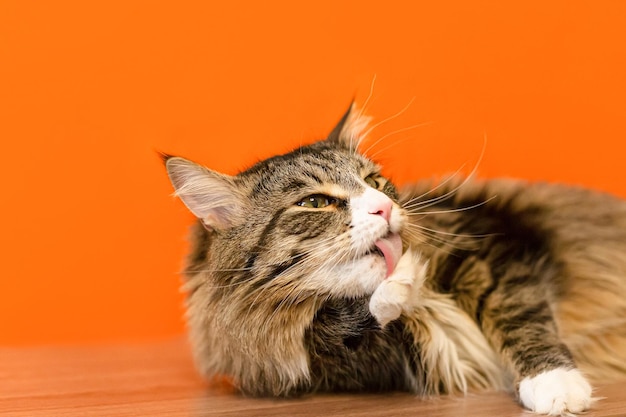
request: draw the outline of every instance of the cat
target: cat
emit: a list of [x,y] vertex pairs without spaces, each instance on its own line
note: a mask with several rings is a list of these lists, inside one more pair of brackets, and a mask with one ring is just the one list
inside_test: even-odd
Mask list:
[[234,176],[221,174],[181,157],[162,155],[176,195],[199,220],[192,230],[192,245],[186,269],[187,317],[195,361],[205,375],[228,375],[243,393],[256,396],[292,396],[314,392],[354,392],[407,391],[426,396],[485,390],[511,390],[525,408],[541,414],[582,413],[593,403],[591,382],[615,380],[626,376],[626,202],[606,194],[564,186],[508,180],[477,180],[454,178],[439,182],[418,181],[399,190],[381,174],[381,167],[358,151],[369,119],[352,105],[326,139],[271,157]]

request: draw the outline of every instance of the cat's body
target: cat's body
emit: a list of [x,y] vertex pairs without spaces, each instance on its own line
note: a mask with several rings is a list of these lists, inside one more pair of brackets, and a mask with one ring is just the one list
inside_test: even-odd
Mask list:
[[454,179],[437,184],[423,182],[405,188],[399,196],[394,186],[379,174],[379,167],[355,151],[363,121],[354,110],[346,115],[328,139],[262,162],[234,177],[224,176],[177,157],[166,158],[169,175],[181,199],[200,220],[194,231],[193,247],[187,269],[188,319],[196,360],[203,374],[229,374],[243,392],[253,395],[285,396],[314,391],[371,391],[406,390],[426,395],[481,389],[513,389],[526,407],[542,413],[581,412],[590,406],[591,388],[577,368],[594,381],[626,377],[626,202],[599,193],[551,185],[503,181],[473,182]]

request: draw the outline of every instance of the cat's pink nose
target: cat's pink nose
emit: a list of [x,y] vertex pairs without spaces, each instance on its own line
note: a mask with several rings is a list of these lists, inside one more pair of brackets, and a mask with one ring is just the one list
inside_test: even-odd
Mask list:
[[378,192],[371,200],[368,209],[369,214],[379,215],[385,219],[389,224],[393,204],[391,200],[385,194]]
[[394,203],[388,196],[380,191],[376,190],[371,187],[366,187],[363,194],[350,198],[350,205],[354,215],[369,223],[370,220],[375,220],[368,216],[372,215],[379,216],[387,222],[387,224],[390,224],[393,207]]

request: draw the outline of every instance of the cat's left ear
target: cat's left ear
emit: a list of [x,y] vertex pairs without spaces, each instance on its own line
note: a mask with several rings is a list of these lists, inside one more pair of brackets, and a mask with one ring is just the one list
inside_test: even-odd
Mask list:
[[367,127],[371,121],[371,117],[363,115],[361,110],[359,110],[354,102],[352,102],[348,109],[326,139],[327,141],[341,146],[351,150],[356,151],[360,143],[365,137]]
[[216,172],[183,158],[163,156],[169,177],[175,189],[175,195],[179,197],[191,212],[202,221],[206,228],[212,230],[222,230],[230,227],[241,218],[242,204],[243,199],[233,177]]

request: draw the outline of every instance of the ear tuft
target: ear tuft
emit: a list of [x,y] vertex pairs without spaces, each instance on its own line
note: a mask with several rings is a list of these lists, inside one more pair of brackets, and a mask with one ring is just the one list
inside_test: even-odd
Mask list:
[[203,222],[207,228],[221,230],[228,228],[240,217],[242,204],[238,189],[232,177],[210,170],[193,162],[180,157],[169,156],[164,159],[169,177],[175,189],[175,195],[179,197],[191,212]]
[[168,160],[171,158],[175,157],[174,156],[160,151],[156,151],[158,157],[160,158],[164,165],[166,165]]
[[367,128],[371,121],[371,117],[364,115],[361,110],[359,110],[354,102],[352,102],[348,109],[328,136],[327,141],[332,142],[356,152],[360,144],[365,138],[367,134]]

